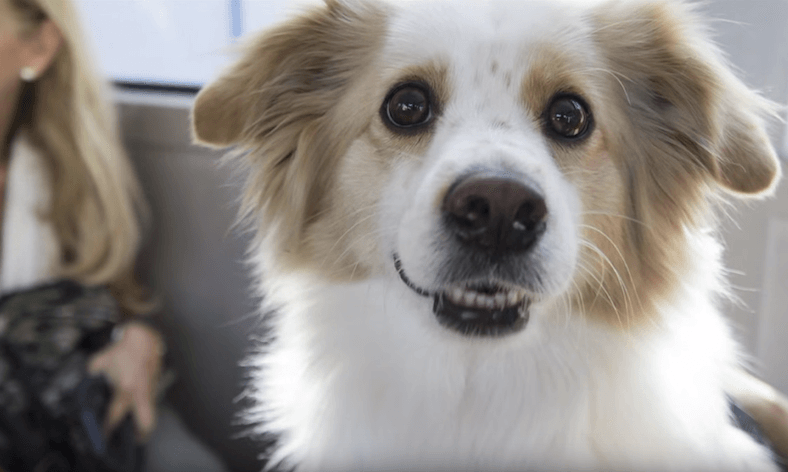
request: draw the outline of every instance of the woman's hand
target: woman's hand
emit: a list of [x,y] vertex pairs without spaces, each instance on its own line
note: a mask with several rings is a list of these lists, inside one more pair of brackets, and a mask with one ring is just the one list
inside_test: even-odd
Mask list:
[[144,324],[132,321],[124,324],[121,338],[96,354],[89,360],[88,369],[91,374],[103,374],[107,377],[114,389],[113,397],[108,408],[104,426],[106,432],[111,432],[129,412],[133,414],[139,438],[145,441],[156,426],[156,390],[161,370],[164,345],[160,334]]

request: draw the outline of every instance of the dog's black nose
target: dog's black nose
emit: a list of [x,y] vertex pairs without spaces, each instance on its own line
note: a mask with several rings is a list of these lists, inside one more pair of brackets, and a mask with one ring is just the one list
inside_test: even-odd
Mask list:
[[547,207],[543,197],[534,189],[511,177],[486,174],[474,174],[461,179],[452,186],[444,198],[443,207],[444,216],[447,227],[463,243],[476,250],[500,255],[526,251],[532,247],[546,228]]

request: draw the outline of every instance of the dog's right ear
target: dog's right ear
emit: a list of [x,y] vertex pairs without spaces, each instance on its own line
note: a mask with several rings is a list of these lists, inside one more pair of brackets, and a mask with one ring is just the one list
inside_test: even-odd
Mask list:
[[[358,0],[325,0],[325,4],[307,11],[293,19],[271,29],[252,39],[243,58],[217,79],[203,88],[196,98],[192,113],[193,136],[196,142],[203,145],[220,148],[240,143],[261,131],[258,125],[266,119],[293,115],[293,110],[276,110],[277,105],[285,103],[289,106],[303,106],[306,114],[321,113],[314,107],[327,106],[328,100],[316,100],[314,94],[332,90],[339,94],[343,85],[350,81],[352,70],[359,70],[352,61],[364,56],[363,49],[375,46],[360,43],[358,37],[371,37],[375,35],[349,34],[354,31],[359,33],[359,24],[365,24],[368,29],[381,31],[382,16],[373,6]],[[347,57],[343,57],[340,51],[348,51]]]
[[[192,123],[193,137],[196,143],[207,146],[220,148],[233,145],[239,140],[249,116],[248,98],[251,90],[252,76],[246,71],[241,70],[236,66],[232,71],[203,88],[197,96],[192,111]],[[246,104],[243,97],[247,97]]]
[[234,146],[246,169],[246,190],[242,204],[242,213],[266,221],[270,243],[279,246],[281,254],[300,254],[306,225],[325,211],[327,189],[331,188],[338,159],[376,109],[374,101],[344,99],[364,88],[359,85],[374,67],[376,54],[384,41],[389,12],[382,3],[365,0],[325,0],[325,4],[314,8],[264,32],[249,44],[243,57],[217,80],[207,86],[197,95],[192,114],[193,136],[198,143],[217,148]]

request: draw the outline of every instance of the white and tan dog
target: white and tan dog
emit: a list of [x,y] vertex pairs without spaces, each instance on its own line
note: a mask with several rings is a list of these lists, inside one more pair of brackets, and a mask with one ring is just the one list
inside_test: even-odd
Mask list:
[[248,173],[245,213],[259,233],[251,254],[271,327],[271,339],[252,360],[255,373],[251,389],[258,406],[247,414],[261,431],[279,435],[271,460],[304,471],[413,470],[609,470],[674,471],[777,470],[770,453],[731,423],[726,391],[740,367],[740,352],[716,304],[726,295],[715,232],[715,208],[725,199],[769,194],[781,171],[762,124],[770,105],[736,79],[710,41],[692,6],[662,1],[615,2],[581,8],[556,2],[410,2],[397,4],[331,0],[257,37],[242,60],[198,95],[193,116],[197,141],[217,147],[235,145]]

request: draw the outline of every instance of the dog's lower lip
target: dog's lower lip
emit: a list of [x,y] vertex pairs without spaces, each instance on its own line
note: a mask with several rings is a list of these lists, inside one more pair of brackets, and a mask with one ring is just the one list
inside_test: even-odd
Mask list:
[[403,282],[412,290],[420,295],[433,298],[433,311],[442,325],[466,335],[479,336],[498,336],[513,333],[522,329],[528,321],[531,300],[523,289],[505,286],[497,283],[467,285],[469,284],[455,284],[436,293],[432,293],[414,284],[406,275],[398,256],[394,255],[395,268]]

